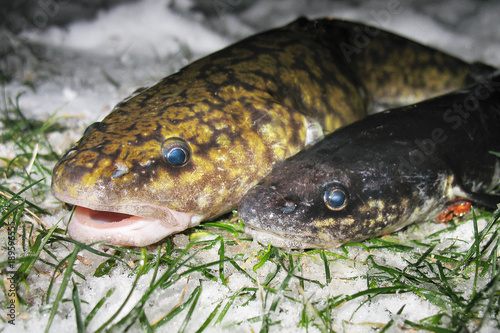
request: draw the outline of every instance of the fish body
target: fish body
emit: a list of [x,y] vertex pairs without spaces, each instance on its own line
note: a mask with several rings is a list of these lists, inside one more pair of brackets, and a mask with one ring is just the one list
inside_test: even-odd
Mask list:
[[[367,28],[362,24],[326,19],[315,20],[299,19],[286,26],[255,35],[208,56],[196,61],[151,87],[140,91],[117,105],[107,117],[89,127],[83,136],[54,167],[51,191],[58,199],[77,206],[68,228],[69,235],[77,240],[88,243],[97,241],[124,246],[143,246],[154,243],[171,234],[199,224],[202,220],[211,219],[236,207],[242,196],[271,170],[272,166],[322,138],[324,134],[366,116],[367,112],[378,105],[397,104],[421,99],[460,87],[473,80],[478,71],[489,70],[487,66],[469,64],[438,51],[386,32],[378,31],[364,47],[356,44],[357,32]],[[401,54],[411,55],[406,60]],[[358,45],[354,51],[349,45]]]
[[474,86],[416,104],[375,114],[330,134],[323,140],[276,166],[268,176],[242,199],[239,209],[239,216],[245,224],[248,232],[261,242],[289,248],[328,248],[389,233],[415,222],[436,219],[448,205],[453,206],[457,200],[465,200],[495,209],[500,200],[500,195],[487,194],[500,184],[500,159],[490,152],[500,152],[500,74]]

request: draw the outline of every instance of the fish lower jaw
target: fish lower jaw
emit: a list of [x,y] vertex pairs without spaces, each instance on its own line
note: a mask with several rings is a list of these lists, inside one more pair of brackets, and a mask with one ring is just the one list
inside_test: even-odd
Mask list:
[[77,206],[74,212],[69,214],[66,219],[68,226],[68,233],[71,238],[86,244],[101,242],[108,245],[112,245],[128,247],[141,247],[153,244],[161,240],[174,233],[182,231],[188,228],[199,224],[202,219],[201,217],[188,213],[179,212],[167,209],[169,214],[166,219],[160,219],[148,217],[143,217],[107,211],[99,211],[88,208]]
[[335,242],[326,244],[325,243],[319,244],[309,242],[285,237],[276,234],[271,232],[247,226],[245,228],[245,233],[251,236],[255,240],[259,243],[266,246],[270,244],[276,247],[282,248],[295,249],[301,249],[324,248],[333,248],[337,247],[343,243],[339,242]]

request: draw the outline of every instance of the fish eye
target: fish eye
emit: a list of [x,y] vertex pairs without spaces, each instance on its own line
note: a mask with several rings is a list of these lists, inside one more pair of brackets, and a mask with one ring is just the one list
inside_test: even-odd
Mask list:
[[162,155],[164,159],[169,165],[177,167],[184,166],[189,162],[191,154],[189,146],[182,139],[178,138],[172,138],[165,141],[162,146]]
[[332,187],[325,191],[324,196],[324,201],[326,205],[330,210],[337,211],[341,210],[346,207],[349,200],[349,194],[347,190],[343,186],[335,183]]

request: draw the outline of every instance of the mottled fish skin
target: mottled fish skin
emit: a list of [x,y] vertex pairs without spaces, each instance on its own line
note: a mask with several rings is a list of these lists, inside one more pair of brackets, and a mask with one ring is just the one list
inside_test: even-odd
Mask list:
[[[487,66],[473,65],[403,38],[381,31],[365,46],[350,55],[346,45],[356,45],[356,31],[368,28],[360,24],[328,19],[315,20],[299,19],[286,26],[255,35],[195,62],[148,88],[119,103],[105,119],[90,126],[82,138],[55,166],[52,181],[52,193],[62,201],[92,210],[84,211],[96,219],[87,223],[77,222],[78,209],[68,228],[71,237],[84,242],[104,241],[108,244],[142,246],[157,242],[171,233],[180,231],[235,208],[242,196],[271,170],[272,165],[296,153],[331,131],[362,118],[374,106],[415,101],[463,86],[473,81],[477,71],[490,70]],[[102,222],[97,217],[97,211],[115,212],[148,218],[159,222],[167,231],[152,231],[153,236],[141,236],[138,231],[119,231],[110,212]],[[186,158],[180,167],[164,159],[172,150]],[[101,229],[106,229],[106,233],[93,233]]]
[[[276,166],[268,176],[242,199],[239,209],[239,216],[247,226],[247,232],[262,243],[291,248],[331,248],[347,242],[359,241],[391,232],[418,221],[433,220],[454,200],[461,198],[495,209],[500,201],[500,196],[487,193],[500,184],[500,159],[489,152],[500,152],[500,75],[462,90],[416,104],[375,114],[326,136],[323,140]],[[331,193],[336,193],[337,200],[332,200]]]

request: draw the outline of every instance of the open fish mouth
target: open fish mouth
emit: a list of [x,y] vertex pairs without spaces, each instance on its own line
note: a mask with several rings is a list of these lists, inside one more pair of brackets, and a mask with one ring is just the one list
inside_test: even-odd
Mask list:
[[77,205],[73,212],[67,215],[66,220],[68,224],[68,233],[71,238],[86,244],[101,242],[108,245],[112,245],[128,247],[141,247],[153,244],[160,241],[170,235],[184,230],[192,226],[198,218],[192,214],[179,212],[164,208],[160,208],[164,213],[164,217],[160,218],[152,217],[146,217],[129,214],[119,211],[98,210]]

